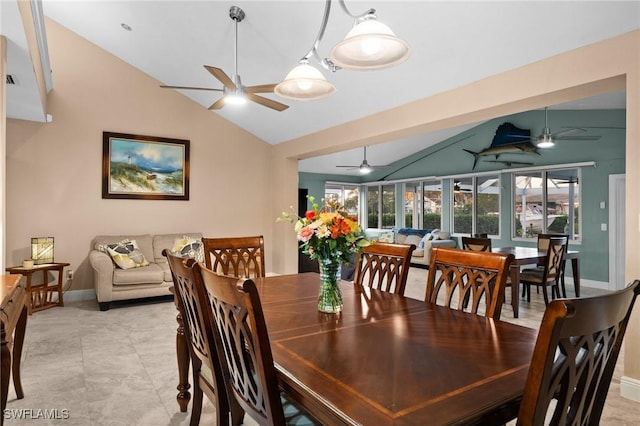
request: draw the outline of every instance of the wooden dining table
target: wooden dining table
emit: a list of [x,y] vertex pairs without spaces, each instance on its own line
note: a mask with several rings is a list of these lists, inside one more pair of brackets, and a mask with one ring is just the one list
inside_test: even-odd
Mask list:
[[[534,247],[517,247],[493,247],[491,252],[498,253],[514,254],[514,260],[511,266],[511,302],[513,310],[514,318],[518,318],[519,314],[519,296],[520,270],[521,266],[536,264],[543,262],[547,254],[546,250],[539,250]],[[573,250],[568,250],[565,254],[565,261],[571,260],[574,287],[576,297],[580,297],[580,282],[579,259],[579,251]]]
[[345,309],[339,315],[317,312],[317,301],[320,278],[316,272],[269,277],[255,280],[260,294],[274,359],[282,387],[300,404],[325,425],[419,425],[488,424],[491,418],[501,424],[517,412],[537,334],[536,330],[463,312],[341,281]]

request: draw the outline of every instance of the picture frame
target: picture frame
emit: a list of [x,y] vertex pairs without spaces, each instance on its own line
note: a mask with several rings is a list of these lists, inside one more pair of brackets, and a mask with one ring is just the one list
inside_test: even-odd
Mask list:
[[190,144],[189,140],[109,132],[103,132],[102,187],[102,199],[109,199],[176,200],[189,200],[189,160]]

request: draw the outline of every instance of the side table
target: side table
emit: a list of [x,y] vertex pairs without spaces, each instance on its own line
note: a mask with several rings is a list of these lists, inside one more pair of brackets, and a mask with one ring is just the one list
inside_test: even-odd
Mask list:
[[[25,268],[21,266],[17,266],[6,268],[6,271],[12,274],[20,274],[26,277],[26,289],[28,300],[28,310],[29,316],[34,312],[56,306],[64,306],[62,286],[63,282],[63,268],[71,265],[69,263],[59,262],[46,264],[36,265],[30,268]],[[57,271],[58,275],[57,284],[49,286],[48,279],[48,271]],[[32,275],[38,271],[42,272],[43,281],[42,284],[32,285]],[[53,301],[53,295],[56,291],[58,295],[57,301]]]
[[0,392],[1,403],[0,424],[3,424],[9,386],[9,381],[11,370],[17,398],[21,399],[25,396],[21,385],[20,370],[20,365],[22,350],[25,334],[27,318],[27,296],[25,290],[19,285],[20,275],[2,275],[0,283],[0,300],[1,344],[0,351],[1,355]]

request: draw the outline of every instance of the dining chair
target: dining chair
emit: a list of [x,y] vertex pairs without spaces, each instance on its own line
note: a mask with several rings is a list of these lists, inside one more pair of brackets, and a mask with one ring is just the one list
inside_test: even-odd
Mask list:
[[491,246],[491,239],[484,237],[468,237],[464,236],[461,237],[462,247],[465,250],[469,250],[485,252],[491,252],[492,247]]
[[205,263],[206,267],[220,274],[238,277],[256,278],[265,276],[265,261],[264,240],[263,236],[249,236],[243,237],[203,238],[205,257]]
[[521,271],[520,280],[524,287],[523,291],[527,298],[530,302],[530,289],[531,285],[542,287],[545,305],[549,305],[549,300],[547,290],[547,286],[551,286],[551,291],[552,299],[560,296],[559,284],[565,260],[564,258],[567,248],[567,237],[553,237],[549,238],[546,253],[544,268],[526,268]]
[[598,297],[554,300],[547,306],[539,330],[518,415],[517,426],[555,425],[598,425],[631,313],[636,299],[640,292],[640,280],[635,280],[624,289]]
[[410,268],[411,255],[416,248],[415,244],[401,244],[376,242],[368,246],[364,247],[357,257],[354,278],[354,284],[362,286],[364,285],[384,291],[397,294],[404,295],[408,273]]
[[[549,243],[549,239],[553,237],[567,237],[567,244],[569,240],[569,234],[562,234],[549,233],[545,234],[538,234],[537,239],[537,246],[538,250],[543,251],[547,251]],[[560,288],[562,292],[562,297],[566,298],[565,275],[565,266],[566,262],[562,262],[562,266],[560,280]],[[544,261],[540,261],[537,265],[538,268],[542,269],[546,266]],[[567,248],[568,251],[568,245]],[[539,289],[539,287],[536,288]]]
[[[207,396],[214,406],[216,414],[216,425],[229,425],[229,401],[224,382],[219,358],[214,344],[212,323],[208,306],[201,303],[204,293],[204,289],[194,277],[194,272],[191,266],[197,262],[193,259],[187,259],[173,255],[169,250],[165,249],[162,253],[167,259],[172,275],[174,283],[174,291],[178,296],[178,307],[188,341],[192,366],[193,382],[193,401],[190,425],[194,426],[199,424],[202,410],[203,394]],[[242,423],[242,414],[240,410],[236,410],[233,414],[232,424],[237,425]]]
[[213,322],[214,336],[217,352],[221,361],[223,375],[229,397],[260,425],[314,425],[319,423],[303,410],[285,393],[280,391],[278,378],[272,356],[270,342],[259,296],[255,283],[250,279],[219,275],[195,262],[193,269],[196,280],[205,290],[205,296]]
[[505,284],[509,273],[509,268],[514,256],[510,254],[484,252],[444,248],[434,248],[431,257],[430,266],[427,280],[425,301],[437,304],[440,292],[444,290],[444,306],[454,309],[478,314],[480,303],[484,299],[486,307],[484,316],[496,319],[500,318],[504,295]]

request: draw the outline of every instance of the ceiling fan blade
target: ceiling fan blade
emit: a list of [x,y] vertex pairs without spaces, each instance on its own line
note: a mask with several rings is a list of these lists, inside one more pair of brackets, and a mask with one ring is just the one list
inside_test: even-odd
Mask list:
[[601,139],[601,136],[581,136],[577,135],[575,136],[565,136],[555,137],[556,140],[586,140],[593,141]]
[[562,130],[549,135],[553,138],[571,136],[579,134],[585,132],[586,130],[579,128],[572,128],[570,129]]
[[278,111],[282,111],[290,107],[289,106],[273,100],[260,96],[256,95],[252,93],[247,93],[247,96],[250,100],[259,104]]
[[161,85],[158,87],[165,88],[173,89],[188,90],[196,90],[215,91],[223,91],[223,89],[209,88],[198,87],[184,86],[177,86]]
[[358,168],[361,166],[349,165],[336,165],[336,167],[341,168]]
[[244,87],[245,92],[248,93],[270,93],[274,92],[274,91],[276,84],[265,84],[263,85],[259,85]]
[[227,88],[231,90],[236,90],[236,85],[231,79],[222,69],[206,65],[204,65],[205,69],[206,69]]
[[225,106],[226,102],[225,101],[225,97],[223,96],[211,105],[208,109],[211,110],[216,110],[220,109]]

